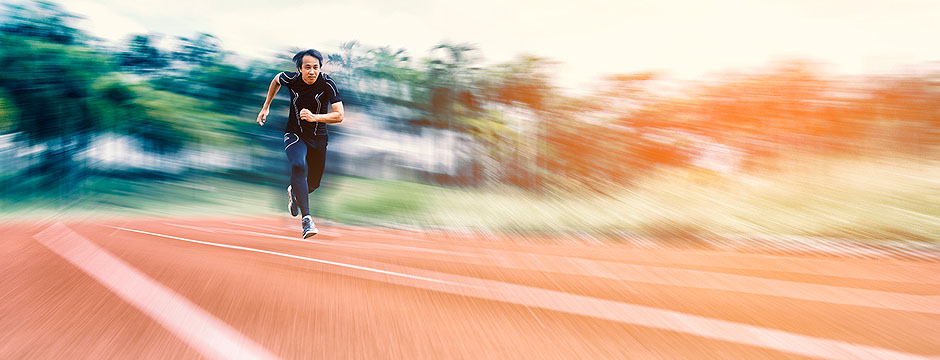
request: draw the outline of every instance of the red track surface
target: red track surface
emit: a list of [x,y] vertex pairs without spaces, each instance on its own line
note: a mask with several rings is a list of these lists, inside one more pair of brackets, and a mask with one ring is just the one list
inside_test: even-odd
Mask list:
[[[432,233],[321,226],[321,234],[306,242],[297,240],[299,227],[295,218],[209,220],[171,219],[85,221],[66,223],[7,223],[0,226],[0,359],[43,358],[155,358],[166,359],[230,357],[206,350],[214,344],[247,357],[266,355],[284,359],[481,358],[650,358],[655,359],[860,358],[936,358],[940,350],[940,263],[921,261],[772,255],[690,249],[646,249],[624,245],[521,239],[486,240]],[[229,346],[215,340],[227,336],[241,345]],[[204,313],[214,328],[189,311]]]

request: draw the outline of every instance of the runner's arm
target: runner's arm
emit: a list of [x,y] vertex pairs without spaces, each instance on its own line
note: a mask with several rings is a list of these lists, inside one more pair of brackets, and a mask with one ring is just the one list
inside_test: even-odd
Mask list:
[[269,108],[272,101],[281,86],[278,80],[280,73],[273,78],[269,86],[269,87],[265,102],[258,116],[257,121],[259,125],[263,126],[267,116],[269,112]]
[[321,122],[329,124],[337,124],[342,123],[344,116],[344,110],[342,102],[332,103],[332,112],[325,114],[313,114],[306,109],[301,111],[301,118],[306,121],[311,122]]

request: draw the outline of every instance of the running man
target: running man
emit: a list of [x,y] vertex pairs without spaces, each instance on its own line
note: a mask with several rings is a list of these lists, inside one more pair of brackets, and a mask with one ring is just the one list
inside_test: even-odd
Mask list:
[[258,125],[264,126],[271,102],[281,86],[286,86],[290,92],[291,106],[284,136],[285,151],[290,165],[290,184],[287,188],[289,209],[292,216],[302,215],[302,239],[316,235],[318,231],[309,212],[308,195],[319,187],[324,170],[328,137],[327,124],[338,124],[343,121],[344,113],[342,98],[335,83],[327,74],[321,73],[323,56],[317,50],[309,49],[298,53],[292,58],[299,72],[281,72],[271,81],[265,102],[257,118]]

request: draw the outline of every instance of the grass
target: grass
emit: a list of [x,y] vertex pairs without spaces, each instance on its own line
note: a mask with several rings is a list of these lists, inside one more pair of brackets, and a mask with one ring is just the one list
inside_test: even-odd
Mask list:
[[331,219],[340,222],[354,224],[395,224],[422,225],[419,221],[427,217],[426,213],[431,206],[430,201],[433,194],[448,191],[438,187],[414,183],[340,176],[327,176],[326,183],[311,198],[311,210],[314,215]]
[[68,198],[43,198],[29,197],[25,194],[15,194],[0,201],[0,218],[69,216],[73,215],[92,216],[122,216],[131,215],[164,216],[259,214],[274,214],[270,193],[274,192],[269,188],[212,176],[198,176],[185,181],[161,179],[136,179],[105,177],[95,177],[88,180],[77,193]]
[[[6,218],[66,216],[80,214],[97,216],[142,215],[150,216],[231,215],[286,215],[286,193],[282,184],[260,184],[241,181],[241,177],[216,174],[205,174],[181,179],[150,179],[143,177],[95,177],[87,180],[78,192],[69,198],[47,197],[36,197],[24,191],[4,196],[0,201],[0,219]],[[427,194],[442,189],[431,186],[413,183],[327,175],[321,188],[310,197],[312,214],[318,217],[351,224],[416,224],[414,219],[426,209]]]
[[667,169],[651,174],[630,188],[621,189],[609,197],[587,193],[573,194],[557,191],[538,197],[510,189],[477,190],[438,192],[430,203],[435,204],[425,220],[433,224],[514,232],[564,232],[607,234],[624,232],[659,237],[723,236],[730,234],[761,234],[818,236],[866,240],[906,240],[940,242],[940,169],[940,162],[895,160],[861,161],[845,159],[821,161],[817,159],[793,162],[786,171],[754,175],[721,175],[694,169]]
[[[784,170],[771,173],[744,175],[722,175],[694,169],[664,169],[650,174],[632,186],[603,194],[550,191],[537,195],[508,187],[480,189],[452,189],[405,182],[326,175],[323,186],[310,198],[314,216],[352,225],[396,225],[521,233],[575,233],[611,236],[626,233],[669,239],[692,239],[704,236],[749,235],[800,235],[862,240],[906,240],[940,243],[940,161],[820,159],[787,162]],[[82,191],[87,196],[64,207],[56,201],[15,201],[5,196],[0,203],[0,217],[94,211],[101,214],[144,215],[259,215],[286,214],[282,186],[250,184],[219,176],[200,176],[183,181],[100,178],[88,182]]]

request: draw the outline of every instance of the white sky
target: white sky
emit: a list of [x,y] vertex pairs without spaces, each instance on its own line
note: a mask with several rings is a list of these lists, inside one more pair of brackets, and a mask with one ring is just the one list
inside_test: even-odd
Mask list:
[[444,1],[416,0],[331,0],[311,2],[239,0],[220,2],[197,0],[68,0],[61,4],[68,10],[87,17],[79,26],[96,36],[121,42],[131,33],[162,33],[168,40],[178,35],[189,36],[200,30],[221,38],[223,47],[245,57],[265,59],[290,47],[316,48],[329,53],[341,42],[355,39],[366,45],[406,48],[413,57],[424,57],[430,47],[442,40],[476,45],[488,64],[507,60],[522,52],[547,57],[562,63],[556,69],[558,85],[570,88],[584,87],[604,74],[659,71],[676,78],[697,79],[717,72],[759,68],[781,58],[805,59],[827,64],[826,70],[839,73],[891,72],[904,66],[940,61],[940,48],[933,39],[940,33],[940,0],[867,1],[863,0],[645,0],[635,1],[565,0],[528,1],[508,0]]

